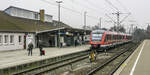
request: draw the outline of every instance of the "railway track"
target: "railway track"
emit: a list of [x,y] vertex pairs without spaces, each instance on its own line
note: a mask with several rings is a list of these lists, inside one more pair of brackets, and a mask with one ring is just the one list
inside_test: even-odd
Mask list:
[[[130,44],[126,44],[116,48],[109,49],[107,53],[105,55],[105,52],[102,52],[98,53],[98,57],[102,57],[95,62],[95,63],[90,63],[89,60],[89,54],[88,56],[89,52],[88,51],[84,53],[83,51],[81,54],[79,54],[73,55],[73,56],[65,59],[55,62],[50,63],[45,65],[41,65],[41,66],[30,69],[25,70],[20,72],[15,73],[12,75],[64,75],[62,74],[67,75],[83,75],[87,74],[87,70],[89,73],[88,73],[89,75],[94,74],[94,72],[96,72],[96,70],[94,71],[93,69],[97,69],[95,68],[99,65],[101,65],[105,66],[106,62],[105,64],[103,63],[111,59],[108,58],[114,57],[113,58],[117,58],[117,56],[115,57],[113,56],[115,55],[121,52],[122,52],[123,55],[123,49],[124,49],[130,46]],[[81,65],[82,64],[84,63],[88,64],[88,67],[81,68],[77,70],[76,71],[76,67],[74,70],[73,66],[76,66],[80,64],[81,66],[79,67],[83,66],[82,67],[86,65]],[[107,58],[101,58],[103,57],[107,56],[105,57],[110,56]],[[67,74],[63,74],[66,72],[67,72]],[[93,71],[93,72],[92,74],[92,69]],[[96,65],[94,64],[96,63]],[[64,69],[61,69],[62,68]],[[62,70],[59,70],[60,69]]]
[[51,71],[49,70],[53,70],[66,65],[74,62],[82,60],[89,57],[88,56],[89,51],[88,50],[86,51],[82,51],[82,54],[81,52],[75,53],[73,54],[75,55],[71,54],[70,53],[70,58],[69,55],[64,56],[66,57],[66,58],[58,60],[59,61],[55,61],[48,64],[42,65],[39,66],[34,68],[28,69],[18,72],[13,73],[12,75],[38,75],[42,73],[47,71],[47,70]]
[[104,63],[93,69],[89,71],[86,75],[113,75],[113,74],[122,64],[134,51],[136,47],[137,49],[138,44],[134,45],[135,44],[131,45],[129,45],[131,46],[127,48],[122,52],[116,54],[116,55],[109,59]]
[[[71,64],[82,61],[85,59],[88,60],[89,58],[88,57],[89,57],[89,55],[87,55],[82,57],[79,57],[79,58],[73,60],[74,60],[55,67],[51,69],[44,70],[40,72],[37,72],[35,75],[49,75],[50,73],[47,72],[52,71],[52,70],[59,69],[61,67],[69,65],[69,64]],[[56,75],[60,75],[60,73],[57,74],[55,73],[54,75],[56,74]],[[123,46],[119,48],[123,48]],[[100,54],[105,52],[102,52]],[[64,74],[67,75],[67,74]],[[111,51],[111,50],[110,50]],[[88,62],[88,61],[87,61]],[[91,64],[91,63],[90,64]],[[53,74],[52,75],[53,75]],[[76,74],[75,75],[76,75]]]

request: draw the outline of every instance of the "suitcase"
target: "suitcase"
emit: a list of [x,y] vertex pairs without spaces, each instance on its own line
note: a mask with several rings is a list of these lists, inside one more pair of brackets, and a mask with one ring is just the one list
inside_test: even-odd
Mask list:
[[42,50],[42,55],[45,55],[45,50]]

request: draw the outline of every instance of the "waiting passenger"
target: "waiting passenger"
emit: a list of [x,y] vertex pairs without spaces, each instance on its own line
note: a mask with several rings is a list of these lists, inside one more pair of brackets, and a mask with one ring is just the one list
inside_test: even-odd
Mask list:
[[75,40],[75,48],[77,45],[77,40]]
[[28,45],[28,56],[31,55],[32,57],[32,53],[33,45],[31,41]]
[[43,45],[41,40],[39,40],[39,44],[40,56],[42,56]]

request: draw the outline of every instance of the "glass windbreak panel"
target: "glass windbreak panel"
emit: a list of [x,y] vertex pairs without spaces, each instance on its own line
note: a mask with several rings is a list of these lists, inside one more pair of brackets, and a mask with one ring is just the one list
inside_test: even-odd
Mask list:
[[96,33],[92,34],[92,41],[101,41],[102,37],[102,34],[94,34]]

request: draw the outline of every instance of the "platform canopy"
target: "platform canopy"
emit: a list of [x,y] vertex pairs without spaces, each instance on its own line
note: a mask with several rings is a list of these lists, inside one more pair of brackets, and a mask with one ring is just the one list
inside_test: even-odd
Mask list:
[[87,30],[75,28],[69,28],[61,27],[63,28],[59,28],[47,30],[37,32],[37,34],[49,33],[50,34],[58,34],[59,29],[60,30],[60,34],[67,34],[80,35],[78,34],[83,35],[87,34],[87,35],[91,33],[91,30]]

